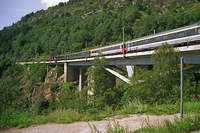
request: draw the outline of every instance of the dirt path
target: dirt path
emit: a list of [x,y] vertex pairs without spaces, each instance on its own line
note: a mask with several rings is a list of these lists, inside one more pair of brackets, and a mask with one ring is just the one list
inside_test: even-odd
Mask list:
[[[76,123],[66,124],[58,124],[50,123],[42,125],[36,125],[28,127],[29,128],[19,129],[13,128],[8,130],[2,131],[0,131],[0,133],[89,133],[91,132],[91,128],[89,126],[87,122],[74,122]],[[178,118],[178,114],[174,114],[176,115],[164,115],[160,116],[150,115],[130,115],[129,117],[120,119],[115,119],[115,121],[119,122],[120,125],[127,127],[132,131],[138,129],[142,127],[148,122],[148,124],[156,124],[161,123],[164,119],[173,120],[176,118]],[[89,121],[90,125],[95,125],[99,131],[103,132],[107,131],[106,130],[106,128],[109,123],[113,123],[113,118],[111,118],[107,120],[97,121]]]

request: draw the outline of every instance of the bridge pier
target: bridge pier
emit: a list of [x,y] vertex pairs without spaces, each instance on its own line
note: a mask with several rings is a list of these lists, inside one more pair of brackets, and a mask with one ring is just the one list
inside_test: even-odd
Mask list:
[[64,82],[73,82],[78,80],[78,72],[77,67],[71,67],[67,65],[69,64],[65,62],[64,65]]
[[79,86],[78,90],[81,91],[83,86],[87,83],[85,82],[87,79],[87,75],[86,74],[88,67],[79,67]]
[[84,86],[84,82],[87,78],[85,74],[87,70],[87,68],[83,67],[76,67],[68,66],[68,63],[64,63],[64,80],[65,84],[67,82],[71,82],[78,81],[78,90],[81,91],[83,86]]
[[134,66],[127,65],[126,67],[128,75],[129,78],[133,76],[135,71],[134,68]]
[[64,81],[66,84],[67,80],[67,63],[65,61],[64,66]]
[[81,91],[82,89],[82,68],[80,66],[79,71],[79,86],[78,90]]

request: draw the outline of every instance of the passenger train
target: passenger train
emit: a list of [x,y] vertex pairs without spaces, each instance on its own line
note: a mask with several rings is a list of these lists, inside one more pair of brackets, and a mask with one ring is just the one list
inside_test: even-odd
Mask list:
[[66,60],[71,59],[86,58],[98,56],[112,55],[115,54],[125,54],[129,52],[143,51],[145,50],[154,49],[159,46],[160,46],[165,43],[167,43],[171,45],[176,45],[174,46],[187,44],[190,42],[199,42],[200,40],[200,22],[199,24],[195,24],[179,28],[163,32],[138,38],[128,41],[114,44],[102,47],[92,49],[87,51],[83,51],[69,54],[56,56],[55,55],[54,60]]

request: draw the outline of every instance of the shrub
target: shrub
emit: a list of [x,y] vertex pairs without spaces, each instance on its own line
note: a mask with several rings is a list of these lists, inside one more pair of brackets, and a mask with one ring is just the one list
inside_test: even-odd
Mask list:
[[1,113],[0,116],[0,129],[5,129],[10,127],[17,126],[21,128],[24,127],[26,127],[32,124],[33,122],[32,118],[28,115],[28,112],[19,113],[19,112],[14,109],[7,109],[7,110]]
[[62,75],[64,72],[64,71],[63,67],[59,66],[56,67],[56,72],[58,77]]
[[[136,71],[136,75],[132,77],[131,81],[133,86],[132,87],[132,92],[135,97],[146,102],[153,103],[157,102],[158,103],[164,103],[168,102],[168,97],[175,93],[177,98],[179,96],[176,94],[177,90],[172,90],[178,88],[175,86],[179,86],[179,75],[179,71],[177,66],[179,59],[179,53],[175,52],[173,47],[170,45],[165,44],[155,50],[155,54],[151,56],[151,60],[155,63],[153,66],[153,70],[150,70],[146,68],[137,68]],[[177,99],[173,99],[174,102]]]
[[44,81],[46,74],[47,70],[46,72],[46,65],[42,64],[31,64],[30,67],[30,79],[33,81]]
[[36,115],[41,114],[44,109],[47,109],[48,106],[46,105],[44,97],[44,92],[42,91],[38,94],[37,98],[33,104],[31,110],[34,115]]
[[115,77],[108,72],[104,69],[104,65],[106,61],[102,59],[103,60],[96,59],[93,64],[95,65],[89,68],[87,73],[88,77],[89,90],[92,90],[94,94],[95,95],[91,96],[93,101],[92,102],[96,103],[94,104],[93,104],[95,108],[102,109],[107,105],[112,105],[113,103],[113,98],[116,95],[114,87],[115,83]]

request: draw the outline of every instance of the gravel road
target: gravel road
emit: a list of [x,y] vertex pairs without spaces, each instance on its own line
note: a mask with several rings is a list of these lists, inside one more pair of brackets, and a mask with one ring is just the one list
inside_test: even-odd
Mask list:
[[141,115],[135,114],[137,115],[130,115],[129,117],[120,119],[114,118],[110,118],[106,120],[98,121],[80,122],[76,122],[69,124],[60,124],[50,123],[42,125],[34,125],[27,128],[19,129],[13,128],[8,130],[2,131],[0,131],[0,133],[90,133],[91,131],[89,124],[91,125],[95,125],[99,131],[100,130],[101,132],[105,132],[108,124],[111,123],[111,125],[114,121],[119,122],[120,125],[127,127],[132,131],[133,131],[145,126],[147,123],[150,124],[156,124],[160,123],[165,119],[171,120],[172,121],[176,118],[178,118],[178,114],[172,115],[163,115],[159,116],[151,115]]

